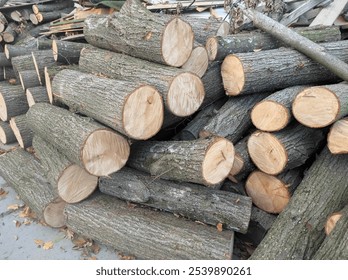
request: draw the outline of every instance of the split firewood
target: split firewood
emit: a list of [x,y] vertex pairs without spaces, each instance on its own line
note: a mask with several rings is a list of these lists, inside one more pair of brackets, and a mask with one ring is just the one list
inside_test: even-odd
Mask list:
[[348,114],[348,95],[347,97],[348,84],[343,83],[332,85],[328,85],[316,87],[312,87],[305,89],[298,94],[294,100],[292,106],[292,111],[297,121],[306,126],[314,128],[320,128],[328,126]]
[[76,203],[88,197],[96,189],[98,181],[98,177],[91,175],[87,171],[76,164],[72,163],[66,156],[61,153],[53,146],[37,135],[35,135],[33,139],[33,146],[37,155],[40,160],[47,175],[47,178],[51,185],[56,188],[57,193],[62,199],[68,203]]
[[9,121],[11,117],[17,116],[26,113],[29,107],[28,106],[26,98],[20,85],[11,85],[6,82],[0,82],[0,116],[1,120],[5,121]]
[[26,114],[25,114],[17,116],[13,117],[12,117],[10,121],[10,125],[21,148],[25,149],[30,147],[32,146],[33,132],[30,127],[27,119]]
[[128,142],[124,137],[92,120],[88,118],[81,117],[66,110],[61,108],[44,103],[38,103],[29,108],[27,115],[29,124],[33,131],[55,147],[73,162],[84,168],[91,174],[97,176],[106,176],[117,171],[124,166],[128,158],[130,148]]
[[41,163],[32,155],[22,149],[17,149],[0,156],[0,175],[13,187],[20,197],[30,208],[35,214],[47,224],[52,227],[61,227],[65,226],[66,220],[64,210],[66,203],[58,197],[46,179]]
[[49,100],[46,88],[43,86],[36,86],[38,87],[27,88],[26,90],[26,94],[27,100],[29,107],[30,107],[37,103],[49,103]]
[[208,53],[207,52],[205,47],[201,45],[199,45],[194,47],[188,60],[182,65],[182,69],[186,71],[191,72],[195,74],[201,78],[205,73],[208,67],[209,63]]
[[[301,183],[297,188],[293,196],[288,205],[278,217],[261,244],[257,248],[250,259],[311,259],[325,238],[324,227],[327,216],[333,212],[339,210],[348,203],[348,182],[346,179],[346,169],[348,157],[344,155],[333,156],[326,147],[307,172]],[[331,186],[336,186],[333,192]]]
[[40,82],[38,78],[37,74],[35,70],[25,70],[27,71],[23,71],[19,72],[19,77],[21,85],[24,91],[28,88],[39,86],[40,86]]
[[54,60],[63,64],[76,64],[79,62],[80,54],[81,50],[86,47],[88,46],[88,44],[78,43],[66,41],[57,40],[53,40],[52,43],[52,48]]
[[186,217],[216,226],[218,223],[222,223],[225,228],[245,233],[247,230],[250,218],[251,208],[251,200],[249,197],[235,194],[228,192],[206,188],[204,186],[186,183],[177,183],[160,179],[155,179],[149,175],[139,171],[125,167],[121,170],[115,173],[109,178],[99,178],[99,189],[104,193],[129,201],[131,201],[182,215]]
[[159,178],[175,180],[176,181],[191,182],[209,186],[217,184],[224,180],[227,176],[232,166],[234,158],[234,151],[233,144],[224,138],[218,137],[213,137],[206,139],[200,139],[189,141],[157,141],[137,142],[132,145],[131,154],[127,164],[134,168],[148,173]]
[[66,207],[65,212],[67,216],[67,226],[75,232],[79,233],[105,244],[111,246],[124,253],[142,259],[231,259],[232,256],[233,240],[234,235],[232,231],[225,231],[219,232],[213,227],[192,222],[181,218],[177,218],[173,215],[162,211],[154,211],[149,209],[137,207],[129,207],[127,203],[116,198],[107,195],[97,194],[96,195],[78,204],[71,204]]
[[328,143],[328,147],[331,153],[336,154],[348,154],[348,118],[344,118],[344,119],[339,120],[334,123],[331,128],[327,138]]
[[295,98],[300,92],[306,88],[305,86],[295,86],[278,91],[270,95],[263,100],[257,103],[253,108],[251,112],[251,120],[255,127],[261,130],[271,132],[280,130],[286,127],[293,119],[291,108],[292,108],[292,103]]
[[[241,53],[227,56],[224,61],[221,68],[221,73],[226,91],[228,95],[235,95],[257,93],[277,90],[293,86],[332,83],[340,81],[339,77],[324,67],[302,54],[292,49],[284,49],[279,49],[248,53]],[[319,44],[321,48],[325,48],[332,56],[336,56],[344,61],[348,61],[348,43],[344,41]]]
[[325,137],[322,131],[309,128],[296,123],[295,123],[283,130],[273,133],[258,131],[254,132],[249,138],[248,143],[248,151],[251,158],[255,165],[262,171],[271,175],[276,175],[287,170],[303,165],[308,158],[315,152],[319,145]]
[[0,121],[0,139],[1,143],[6,144],[10,144],[16,142],[16,138],[8,122],[6,122]]

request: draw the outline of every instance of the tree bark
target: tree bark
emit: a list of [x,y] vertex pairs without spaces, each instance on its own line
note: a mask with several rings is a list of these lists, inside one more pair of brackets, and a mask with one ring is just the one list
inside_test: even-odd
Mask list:
[[[3,67],[4,75],[4,80],[10,81],[11,79],[17,79],[17,76],[16,77],[15,71],[13,67],[5,66],[7,67]],[[17,85],[18,84],[17,80],[16,81]]]
[[169,179],[186,182],[191,182],[209,186],[217,184],[224,180],[232,166],[234,157],[234,149],[232,143],[223,138],[216,137],[205,139],[201,139],[190,141],[168,141],[164,142],[156,141],[139,142],[132,145],[132,152],[127,164],[136,169],[149,173],[157,178]]
[[7,59],[6,55],[4,53],[0,53],[0,67],[7,67],[12,66],[11,60]]
[[29,124],[33,131],[45,140],[50,143],[73,162],[84,168],[91,174],[97,176],[106,176],[117,171],[124,166],[128,158],[129,152],[129,144],[125,138],[88,118],[84,118],[76,115],[64,109],[44,103],[38,103],[31,107],[27,114]]
[[276,175],[287,170],[303,165],[308,158],[315,152],[319,145],[325,137],[322,131],[309,128],[295,123],[287,128],[278,132],[272,133],[257,131],[250,136],[248,142],[248,151],[251,158],[255,165],[262,171],[271,175]]
[[38,79],[38,78],[37,74],[35,70],[25,70],[27,71],[23,71],[19,72],[19,76],[21,85],[24,91],[26,91],[27,88],[31,88],[33,87],[40,86],[40,82]]
[[38,87],[27,88],[26,93],[27,100],[29,107],[30,107],[37,103],[49,103],[49,99],[48,97],[46,88],[42,86],[38,86]]
[[175,217],[171,214],[138,207],[133,208],[129,208],[125,202],[106,195],[98,194],[78,204],[71,204],[67,206],[65,211],[67,215],[67,225],[74,231],[99,241],[114,248],[127,255],[131,255],[141,259],[230,259],[232,255],[233,239],[233,231],[228,231],[218,232],[215,228],[208,226],[199,224],[179,218]]
[[[298,187],[288,205],[278,217],[268,233],[264,239],[252,255],[251,259],[311,259],[325,238],[324,225],[327,217],[330,213],[340,210],[348,201],[348,182],[346,179],[346,169],[348,157],[343,155],[335,156],[331,155],[326,147],[321,153],[314,163],[306,173],[304,179]],[[332,186],[335,186],[334,191],[332,191]]]
[[297,121],[306,126],[314,128],[321,128],[330,125],[344,116],[348,115],[348,98],[347,94],[348,88],[348,84],[344,83],[340,83],[338,84],[321,86],[319,87],[312,87],[302,90],[295,98],[292,105],[292,111]]
[[68,14],[75,8],[71,7],[73,8],[69,8],[58,10],[47,12],[40,12],[37,14],[35,14],[36,18],[37,18],[39,23],[44,23],[53,21],[62,17],[66,14]]
[[17,149],[0,156],[0,172],[2,177],[12,186],[22,199],[39,218],[44,220],[45,223],[52,227],[61,227],[65,226],[66,220],[64,213],[65,202],[60,199],[49,184],[44,174],[42,166],[39,161],[35,159],[35,157],[22,149]]
[[16,138],[8,122],[6,122],[0,121],[0,141],[4,144],[10,144],[16,142]]
[[57,64],[55,60],[54,59],[52,50],[40,50],[42,51],[32,52],[32,57],[36,72],[41,85],[43,85],[43,84],[45,80],[44,68],[47,67],[53,66]]
[[188,60],[182,65],[182,69],[188,72],[191,72],[195,74],[199,77],[202,78],[202,77],[205,73],[207,70],[209,63],[208,55],[206,50],[204,46],[199,45],[194,47]]
[[5,44],[4,50],[4,54],[5,54],[7,59],[11,59],[18,56],[29,55],[31,55],[31,52],[37,50],[37,47],[35,46],[25,46],[17,45]]
[[125,168],[115,173],[109,178],[99,178],[99,189],[104,193],[129,201],[140,203],[151,207],[160,209],[179,214],[192,219],[216,226],[218,223],[222,223],[225,228],[245,233],[247,230],[250,218],[251,208],[251,199],[248,197],[222,191],[209,189],[199,185],[189,184],[180,184],[170,181],[155,179],[148,175],[139,171],[128,168]]
[[68,203],[76,203],[88,197],[96,189],[98,181],[98,177],[89,174],[84,169],[70,161],[66,156],[61,153],[53,146],[37,135],[35,135],[33,139],[33,146],[38,157],[40,159],[46,174],[48,180],[53,187],[56,188],[56,191],[61,198]]
[[73,1],[67,0],[69,1],[61,1],[52,3],[34,4],[32,7],[33,12],[36,14],[40,13],[41,12],[49,12],[63,9],[65,8],[74,7],[74,5]]
[[71,42],[67,41],[55,40],[53,40],[52,44],[53,56],[55,60],[55,61],[59,62],[63,64],[76,64],[79,62],[80,54],[81,50],[86,47],[88,46],[88,44]]
[[6,18],[2,12],[0,12],[0,32],[3,32],[5,29],[8,23],[7,19]]
[[54,98],[70,107],[70,109],[81,113],[93,118],[102,123],[133,139],[143,140],[153,137],[160,129],[163,122],[163,103],[160,95],[154,87],[131,82],[98,77],[92,74],[88,74],[72,70],[66,69],[61,71],[54,77],[52,85],[52,90]]
[[[326,68],[300,53],[295,50],[283,48],[279,49],[249,53],[241,53],[227,56],[222,65],[221,72],[225,89],[228,95],[233,95],[248,94],[273,91],[297,85],[326,84],[337,82],[341,79]],[[344,61],[348,61],[348,43],[344,41],[320,44],[320,46],[333,56],[337,56]]]
[[177,69],[173,67],[164,66],[142,60],[125,55],[94,48],[82,49],[79,66],[83,71],[101,74],[111,78],[131,81],[136,83],[140,82],[152,85],[157,88],[163,97],[164,101],[165,107],[169,112],[177,116],[188,116],[196,112],[203,102],[205,94],[203,85],[201,79],[194,74],[186,72],[181,69]]
[[347,154],[348,152],[348,118],[344,118],[336,122],[331,128],[327,138],[328,143],[328,147],[331,153],[336,154]]
[[4,121],[8,121],[12,117],[26,113],[28,109],[27,101],[25,95],[23,94],[23,90],[21,86],[17,85],[11,85],[6,82],[0,82],[0,118]]
[[255,127],[263,131],[271,132],[280,130],[284,128],[293,120],[292,110],[292,103],[298,93],[307,88],[304,86],[295,86],[293,87],[287,88],[276,92],[270,95],[263,100],[257,103],[253,108],[251,112],[251,120]]
[[13,117],[12,117],[10,121],[10,125],[21,148],[25,149],[30,147],[32,146],[33,132],[30,127],[27,119],[26,114],[25,114],[17,116]]
[[11,59],[12,64],[14,72],[17,78],[19,79],[19,72],[30,70],[35,70],[35,67],[33,59],[31,55],[24,55],[22,56],[18,56]]
[[10,43],[14,42],[17,36],[18,35],[17,30],[18,27],[16,23],[12,22],[8,24],[5,30],[2,34],[3,39],[6,43]]
[[234,143],[240,140],[241,138],[250,127],[251,125],[250,111],[255,104],[267,96],[266,94],[256,94],[258,95],[248,96],[234,97],[229,99],[220,109],[216,115],[210,120],[200,133],[200,137],[207,137],[213,135],[224,137]]
[[[283,42],[278,40],[271,35],[263,32],[254,32],[245,32],[223,36],[214,36],[207,39],[206,43],[206,47],[210,61],[211,60],[223,61],[225,57],[231,54],[240,53],[253,52],[256,50],[270,50],[286,46]],[[340,29],[336,26],[330,26],[332,27],[308,28],[309,27],[301,28],[294,28],[293,31],[315,42],[332,42],[341,40],[341,34]]]

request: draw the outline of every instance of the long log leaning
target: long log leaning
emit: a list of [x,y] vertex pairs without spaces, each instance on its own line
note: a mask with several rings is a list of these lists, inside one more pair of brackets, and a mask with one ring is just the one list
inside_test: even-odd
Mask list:
[[[346,179],[346,167],[348,163],[348,157],[344,155],[333,156],[326,147],[307,172],[303,180],[296,190],[287,207],[280,214],[264,239],[256,249],[250,259],[311,259],[325,238],[324,227],[327,216],[333,212],[341,209],[348,203],[348,182]],[[335,186],[334,191],[332,191],[332,186]]]
[[0,121],[0,139],[1,143],[6,144],[10,144],[16,142],[16,138],[8,122],[6,122]]
[[33,87],[40,86],[40,82],[38,78],[37,74],[35,70],[25,70],[27,71],[23,71],[19,72],[19,77],[21,85],[24,91],[29,88]]
[[98,77],[94,75],[72,70],[66,69],[59,72],[54,78],[52,84],[52,91],[55,99],[62,103],[66,104],[71,109],[91,117],[104,124],[133,139],[141,140],[145,140],[155,135],[160,129],[163,122],[163,104],[161,96],[154,87],[137,83],[106,78]]
[[25,114],[17,116],[13,117],[12,117],[10,121],[10,125],[21,148],[25,149],[30,147],[32,146],[33,132],[29,126],[28,123],[27,119],[26,114]]
[[42,86],[38,86],[38,87],[27,88],[26,93],[27,100],[29,107],[30,107],[37,103],[49,103],[49,100],[46,88]]
[[132,145],[131,154],[127,164],[134,168],[148,173],[159,178],[176,180],[177,181],[191,182],[209,186],[217,184],[224,180],[232,166],[234,158],[234,151],[233,144],[224,138],[218,137],[212,137],[207,139],[199,139],[191,141],[168,141],[164,142],[160,141],[137,142]]
[[248,197],[218,190],[210,189],[199,185],[178,183],[154,178],[142,172],[126,167],[110,176],[110,178],[99,178],[99,188],[101,192],[129,201],[131,201],[182,215],[191,219],[199,221],[216,226],[219,222],[228,229],[244,233],[247,231],[251,212],[251,199]]
[[27,115],[28,121],[33,131],[55,147],[73,162],[83,167],[91,174],[97,176],[106,176],[117,171],[124,166],[128,158],[130,148],[128,142],[124,137],[92,120],[88,118],[83,118],[64,109],[44,103],[38,103],[29,108]]
[[52,48],[54,60],[63,64],[76,64],[79,62],[80,54],[81,50],[86,47],[88,46],[88,44],[71,42],[68,41],[54,40],[52,42]]
[[250,157],[256,166],[262,171],[271,175],[276,175],[287,170],[303,165],[308,158],[315,152],[319,145],[325,137],[323,131],[312,129],[295,123],[283,130],[273,133],[258,131],[254,132],[249,138],[247,146]]
[[34,211],[38,218],[43,219],[45,223],[52,227],[63,227],[66,223],[66,218],[64,214],[64,208],[66,203],[59,198],[46,179],[41,163],[32,155],[22,149],[17,149],[0,156],[0,174],[15,190],[24,202]]
[[66,156],[61,153],[53,146],[37,135],[35,135],[33,139],[33,146],[37,155],[40,160],[47,175],[47,178],[50,183],[56,190],[56,191],[61,198],[68,203],[76,203],[88,197],[96,189],[98,181],[98,177],[91,175],[81,167],[71,162]]
[[20,85],[11,85],[6,82],[0,82],[0,116],[1,120],[6,121],[10,120],[10,118],[19,115],[26,113],[29,107],[28,106],[26,98]]
[[[248,53],[240,53],[227,56],[222,63],[221,72],[225,88],[228,95],[250,94],[269,91],[270,92],[298,85],[327,84],[341,81],[338,77],[321,65],[295,50],[279,48],[281,49],[270,50]],[[343,61],[348,61],[348,43],[344,41],[325,43],[319,45],[326,49],[329,54],[339,57]]]
[[319,87],[312,87],[305,89],[298,94],[294,100],[292,106],[292,111],[297,121],[306,126],[314,128],[320,128],[328,126],[348,114],[348,98],[347,94],[348,88],[348,84],[344,83],[340,83],[338,84],[321,86]]
[[344,118],[336,122],[331,126],[330,131],[327,138],[328,143],[328,147],[331,153],[336,154],[348,154],[348,118]]
[[66,207],[65,212],[67,216],[67,226],[74,231],[99,241],[105,244],[113,247],[124,254],[133,256],[142,259],[231,259],[233,242],[233,232],[229,231],[217,232],[216,228],[208,226],[200,225],[196,223],[175,217],[171,214],[138,207],[133,208],[129,208],[126,203],[113,197],[107,195],[98,194],[78,204],[71,204]]

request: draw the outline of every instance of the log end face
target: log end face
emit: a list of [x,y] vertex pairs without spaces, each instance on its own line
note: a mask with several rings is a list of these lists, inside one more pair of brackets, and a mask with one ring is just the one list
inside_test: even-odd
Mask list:
[[338,212],[330,215],[325,224],[325,231],[326,235],[330,235],[330,234],[335,227],[337,223],[342,216],[342,213]]
[[338,116],[340,109],[340,103],[338,97],[333,92],[328,89],[324,87],[310,87],[300,92],[296,97],[293,103],[292,108],[293,114],[297,121],[306,126],[313,128],[321,128],[327,126],[331,124],[335,121]]
[[45,84],[49,100],[49,103],[52,104],[53,104],[53,99],[52,86],[50,76],[48,72],[48,68],[46,66],[44,69]]
[[240,173],[244,166],[244,161],[242,157],[237,153],[236,152],[234,159],[233,165],[229,173],[229,176],[233,176],[232,177]]
[[249,154],[252,160],[257,167],[262,171],[268,174],[276,175],[283,171],[287,163],[288,159],[287,151],[285,149],[283,145],[275,136],[270,133],[266,132],[257,131],[249,137],[247,145]]
[[5,144],[7,143],[7,139],[6,134],[3,128],[0,126],[0,139],[1,143]]
[[22,136],[18,127],[17,126],[15,119],[15,117],[13,117],[12,119],[11,117],[10,123],[9,121],[10,125],[10,126],[21,148],[25,149],[26,148]]
[[8,44],[5,44],[4,49],[4,53],[7,59],[10,59],[11,58],[10,55]]
[[209,64],[209,60],[207,51],[206,51],[205,47],[201,46],[197,46],[199,47],[194,48],[189,58],[186,62],[182,67],[185,71],[191,72],[195,74],[199,77],[203,77],[203,76],[207,70]]
[[63,172],[57,182],[58,193],[61,198],[68,203],[75,203],[79,202],[83,200],[93,193],[97,186],[98,182],[98,177],[92,175],[88,173],[82,168],[76,164],[72,164],[67,168]]
[[52,41],[52,45],[53,57],[54,59],[57,63],[58,57],[58,45],[56,40],[54,40]]
[[216,37],[209,37],[207,40],[206,44],[205,46],[207,51],[208,57],[210,61],[214,61],[215,60],[217,56],[218,46],[218,41]]
[[128,159],[130,151],[130,147],[127,140],[122,136],[109,130],[102,129],[94,131],[90,134],[86,140],[81,153],[83,163],[86,170],[91,174],[97,176],[107,176],[112,173],[117,171],[123,167]]
[[45,208],[43,213],[44,221],[50,226],[54,228],[58,228],[62,227],[66,225],[66,217],[64,211],[65,207],[67,203],[58,197],[56,200],[48,204]]
[[255,127],[261,130],[270,132],[274,131],[278,131],[286,127],[290,120],[290,114],[287,108],[281,104],[274,102],[275,101],[265,100],[267,101],[262,101],[255,105],[251,112],[251,120]]
[[0,119],[3,121],[8,121],[8,115],[6,103],[4,98],[2,94],[0,92]]
[[182,117],[190,116],[197,111],[203,102],[205,94],[204,86],[200,78],[196,75],[192,73],[185,72],[176,76],[172,81],[168,92],[167,99],[167,105],[169,109],[174,115]]
[[248,178],[245,185],[246,190],[247,194],[251,197],[254,204],[259,208],[269,213],[277,214],[283,211],[290,199],[290,194],[287,187],[285,183],[276,177],[259,171],[254,171]]
[[229,141],[223,138],[216,138],[207,150],[202,166],[202,171],[203,177],[207,184],[212,185],[217,184],[224,180],[228,175],[233,165],[235,153],[233,144]]
[[33,106],[35,103],[35,101],[30,91],[30,89],[26,89],[26,94],[27,100],[29,107]]
[[31,22],[35,25],[38,25],[39,23],[38,19],[36,15],[37,14],[30,14],[29,18]]
[[154,87],[145,85],[138,88],[132,93],[128,97],[124,106],[123,111],[123,119],[125,131],[126,131],[128,136],[134,139],[141,140],[145,140],[150,138],[155,135],[159,131],[162,126],[164,117],[163,103],[162,98],[158,91]]
[[227,21],[223,21],[217,31],[216,35],[219,36],[224,37],[228,35],[229,33],[230,25]]
[[181,67],[189,58],[191,54],[193,48],[194,36],[192,28],[189,24],[178,18],[175,18],[169,21],[163,33],[162,38],[162,55],[164,62],[168,65],[176,67]]
[[225,90],[227,95],[234,96],[238,95],[242,92],[245,82],[244,68],[242,63],[239,58],[233,55],[228,55],[224,60],[221,66],[221,74]]
[[331,128],[327,138],[328,142],[328,147],[331,153],[334,154],[347,154],[348,152],[348,118],[346,118],[336,122]]

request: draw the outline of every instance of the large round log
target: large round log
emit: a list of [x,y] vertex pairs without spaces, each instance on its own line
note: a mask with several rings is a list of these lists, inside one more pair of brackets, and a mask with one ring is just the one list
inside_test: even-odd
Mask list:
[[[299,260],[312,258],[315,253],[325,238],[324,227],[328,215],[343,208],[348,202],[348,182],[346,179],[346,167],[348,163],[348,157],[344,155],[333,156],[326,147],[307,172],[303,180],[296,190],[288,205],[278,217],[266,236],[254,252],[251,259],[294,259]],[[331,189],[334,185],[334,191]]]
[[277,175],[284,171],[303,165],[308,158],[316,151],[320,142],[324,139],[324,135],[322,131],[308,128],[299,124],[293,124],[293,125],[281,131],[272,133],[259,131],[254,132],[249,138],[248,143],[248,151],[251,158],[255,165],[262,171],[271,175]]
[[20,146],[24,149],[25,149],[32,146],[33,132],[29,126],[28,123],[27,119],[26,114],[25,114],[14,117],[12,117],[10,121],[10,125]]
[[92,175],[79,166],[71,162],[66,156],[61,153],[52,145],[44,140],[36,134],[33,139],[33,145],[36,154],[40,160],[47,175],[47,178],[51,185],[56,188],[56,191],[61,198],[68,203],[76,203],[86,198],[96,189],[98,181],[98,177]]
[[3,33],[2,34],[3,39],[6,43],[10,43],[14,42],[14,41],[18,35],[18,25],[16,23],[12,22],[10,22],[7,26]]
[[327,138],[328,143],[328,147],[331,153],[336,154],[347,154],[348,152],[348,118],[344,118],[336,122],[331,128]]
[[37,74],[35,70],[25,70],[27,71],[23,71],[19,72],[19,76],[20,82],[24,91],[28,88],[39,86],[40,86],[40,82],[38,78]]
[[8,59],[4,53],[0,53],[0,67],[12,66],[11,60]]
[[25,71],[28,70],[35,70],[35,67],[32,56],[30,55],[24,55],[22,56],[18,56],[11,59],[13,69],[17,77],[19,78],[19,72]]
[[78,43],[66,41],[57,40],[53,40],[52,45],[53,56],[55,61],[65,64],[75,64],[79,63],[80,53],[83,48],[88,46],[88,44]]
[[16,142],[16,138],[8,122],[6,122],[0,121],[0,141],[4,144],[10,144]]
[[135,82],[140,82],[152,85],[157,88],[163,97],[166,109],[175,115],[184,117],[193,114],[201,105],[204,99],[205,93],[201,79],[194,74],[185,71],[181,69],[160,65],[125,55],[99,49],[95,48],[82,49],[79,64],[79,68],[86,72],[99,73],[111,78],[120,79]]
[[31,55],[31,52],[37,50],[37,47],[35,46],[27,45],[21,46],[23,45],[19,45],[5,44],[4,49],[4,53],[8,60],[18,56],[29,55]]
[[30,107],[37,103],[49,103],[49,100],[46,88],[43,86],[40,86],[36,87],[29,88],[26,90],[26,94],[27,100],[29,107]]
[[216,226],[218,223],[222,223],[225,228],[245,233],[248,227],[251,211],[251,199],[246,196],[238,195],[233,193],[207,188],[201,185],[177,183],[159,179],[154,180],[151,176],[142,172],[126,167],[121,170],[113,174],[108,178],[99,178],[99,188],[101,192],[129,201],[140,203],[145,205],[175,213],[179,213],[188,218]]
[[[221,68],[221,72],[225,89],[227,95],[232,95],[249,94],[263,92],[269,92],[297,85],[326,84],[341,80],[323,66],[295,50],[281,48],[279,49],[230,55],[225,58]],[[319,45],[326,49],[329,54],[336,56],[343,61],[348,61],[348,42],[344,41],[325,43]]]
[[133,144],[130,157],[127,163],[131,167],[151,174],[157,177],[179,181],[191,182],[209,186],[217,184],[224,180],[227,176],[232,166],[234,158],[234,148],[232,143],[225,139],[220,137],[212,137],[207,139],[199,139],[191,141],[167,141],[163,142],[157,141],[138,142]]
[[0,175],[13,187],[20,197],[40,219],[43,219],[45,223],[52,227],[61,227],[65,226],[66,220],[64,209],[66,203],[59,198],[46,179],[41,163],[32,155],[22,149],[17,149],[0,156]]
[[74,110],[93,118],[106,125],[133,139],[144,140],[154,136],[161,128],[163,121],[163,104],[161,96],[154,87],[138,83],[99,77],[92,74],[88,74],[72,70],[66,69],[61,71],[54,77],[52,85],[52,90],[54,98],[70,107],[70,109]]
[[85,168],[91,174],[97,176],[106,176],[117,171],[124,166],[128,158],[130,149],[127,140],[122,136],[99,124],[88,118],[83,118],[64,109],[44,103],[37,103],[31,107],[27,113],[28,121],[32,130],[48,142],[53,145],[73,162]]
[[340,83],[338,84],[321,86],[319,87],[311,87],[304,90],[299,93],[294,100],[292,106],[292,111],[297,121],[306,126],[314,128],[321,128],[329,125],[348,114],[348,97],[347,93],[348,89],[348,84],[344,83]]
[[12,117],[26,113],[29,107],[28,106],[26,98],[20,85],[11,85],[6,82],[0,82],[0,118],[4,121],[8,121]]
[[233,243],[233,232],[229,231],[217,232],[216,228],[202,225],[176,217],[169,213],[137,207],[133,208],[128,207],[127,203],[107,195],[98,194],[78,204],[71,204],[66,207],[65,212],[67,216],[67,226],[75,232],[79,233],[105,244],[113,247],[124,254],[134,256],[137,258],[153,260],[158,259],[231,259]]

